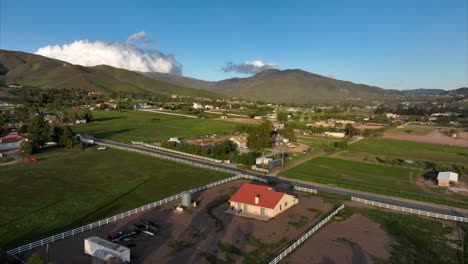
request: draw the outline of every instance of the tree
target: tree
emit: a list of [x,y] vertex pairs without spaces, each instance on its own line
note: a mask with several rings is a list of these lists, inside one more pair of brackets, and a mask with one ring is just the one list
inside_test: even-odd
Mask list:
[[41,115],[36,115],[32,120],[31,124],[28,129],[29,134],[28,137],[29,141],[32,146],[32,152],[34,153],[38,151],[40,147],[44,146],[47,141],[49,140],[50,136],[49,124],[47,123]]
[[286,112],[277,112],[276,117],[277,115],[277,121],[282,122],[286,122],[288,118],[288,113]]
[[279,130],[278,133],[285,138],[287,138],[289,141],[296,142],[296,136],[293,128],[284,128]]
[[265,148],[271,147],[271,131],[272,123],[269,121],[265,121],[262,123],[257,127],[251,130],[248,136],[247,140],[247,144],[248,148],[260,150],[262,150]]
[[75,142],[75,134],[69,126],[65,126],[62,130],[62,132],[59,138],[59,144],[67,148],[72,148]]
[[347,123],[345,127],[345,133],[347,136],[351,138],[352,137],[356,135],[357,133],[357,129],[353,127],[353,125],[349,123]]

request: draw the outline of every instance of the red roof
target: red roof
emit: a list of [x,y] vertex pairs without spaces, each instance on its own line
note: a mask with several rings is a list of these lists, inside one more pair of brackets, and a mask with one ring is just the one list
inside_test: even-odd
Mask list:
[[[237,192],[233,194],[229,200],[231,202],[235,202],[247,204],[262,207],[273,209],[278,204],[281,199],[286,193],[276,191],[268,186],[245,183]],[[259,203],[255,205],[255,197],[259,194]]]
[[7,135],[1,138],[1,140],[2,143],[12,143],[26,139],[25,138],[25,137],[18,135]]

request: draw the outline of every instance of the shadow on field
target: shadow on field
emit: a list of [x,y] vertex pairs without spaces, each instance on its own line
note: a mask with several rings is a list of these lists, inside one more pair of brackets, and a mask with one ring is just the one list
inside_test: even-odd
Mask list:
[[456,154],[466,157],[468,157],[468,154],[459,152],[459,153]]
[[84,216],[80,219],[71,224],[69,227],[72,227],[84,224],[93,221],[101,220],[100,219],[105,217],[109,217],[116,212],[123,211],[121,210],[116,210],[118,209],[118,205],[111,205],[117,202],[119,200],[130,194],[145,184],[153,178],[149,178],[122,194],[109,201],[105,204],[95,210]]
[[109,121],[111,120],[120,119],[124,117],[118,116],[115,117],[105,117],[95,118],[94,121],[99,122]]
[[119,134],[123,134],[135,130],[133,129],[128,128],[124,129],[110,131],[106,130],[107,131],[97,132],[93,134],[98,138],[108,138]]

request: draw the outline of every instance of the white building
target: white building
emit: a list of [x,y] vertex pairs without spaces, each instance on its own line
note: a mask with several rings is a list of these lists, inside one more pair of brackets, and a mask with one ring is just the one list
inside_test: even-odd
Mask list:
[[439,172],[438,176],[437,177],[438,182],[438,186],[449,186],[450,184],[450,182],[458,182],[458,174],[453,172]]
[[343,132],[324,132],[325,137],[326,136],[338,138],[343,138],[345,137],[345,133]]
[[399,115],[391,113],[387,113],[385,114],[387,118],[395,118],[399,117]]
[[181,142],[177,137],[173,137],[171,138],[166,142],[174,142],[180,144]]
[[192,108],[195,109],[203,109],[204,108],[203,105],[195,102],[193,102],[193,104]]
[[87,122],[87,120],[85,119],[76,119],[75,123],[78,124],[86,124]]

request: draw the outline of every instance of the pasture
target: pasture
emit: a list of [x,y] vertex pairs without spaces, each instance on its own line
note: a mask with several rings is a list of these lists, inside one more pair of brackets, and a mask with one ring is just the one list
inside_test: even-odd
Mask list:
[[323,184],[331,184],[340,187],[381,194],[436,203],[444,204],[464,208],[468,208],[468,203],[466,197],[456,194],[451,194],[442,188],[433,187],[429,184],[425,182],[424,175],[427,172],[423,170],[380,165],[325,157],[319,157],[306,162],[285,172],[280,174],[280,176],[301,180],[315,182]]
[[44,237],[48,235],[83,225],[178,193],[185,190],[225,178],[231,175],[214,171],[196,168],[190,166],[148,156],[110,149],[99,151],[95,147],[82,150],[50,149],[36,156],[40,162],[33,164],[21,163],[0,168],[0,248],[9,248]]
[[468,148],[452,146],[413,142],[384,139],[365,139],[349,146],[348,149],[339,155],[343,155],[353,157],[360,157],[367,155],[377,156],[383,158],[406,159],[426,161],[437,162],[451,163],[468,164]]
[[74,126],[73,129],[76,133],[90,134],[98,138],[113,140],[126,143],[133,141],[139,141],[150,142],[158,140],[166,140],[172,137],[186,138],[200,136],[210,134],[219,134],[234,131],[237,126],[235,123],[225,122],[218,120],[202,119],[153,113],[138,111],[93,111],[92,113],[96,122]]

